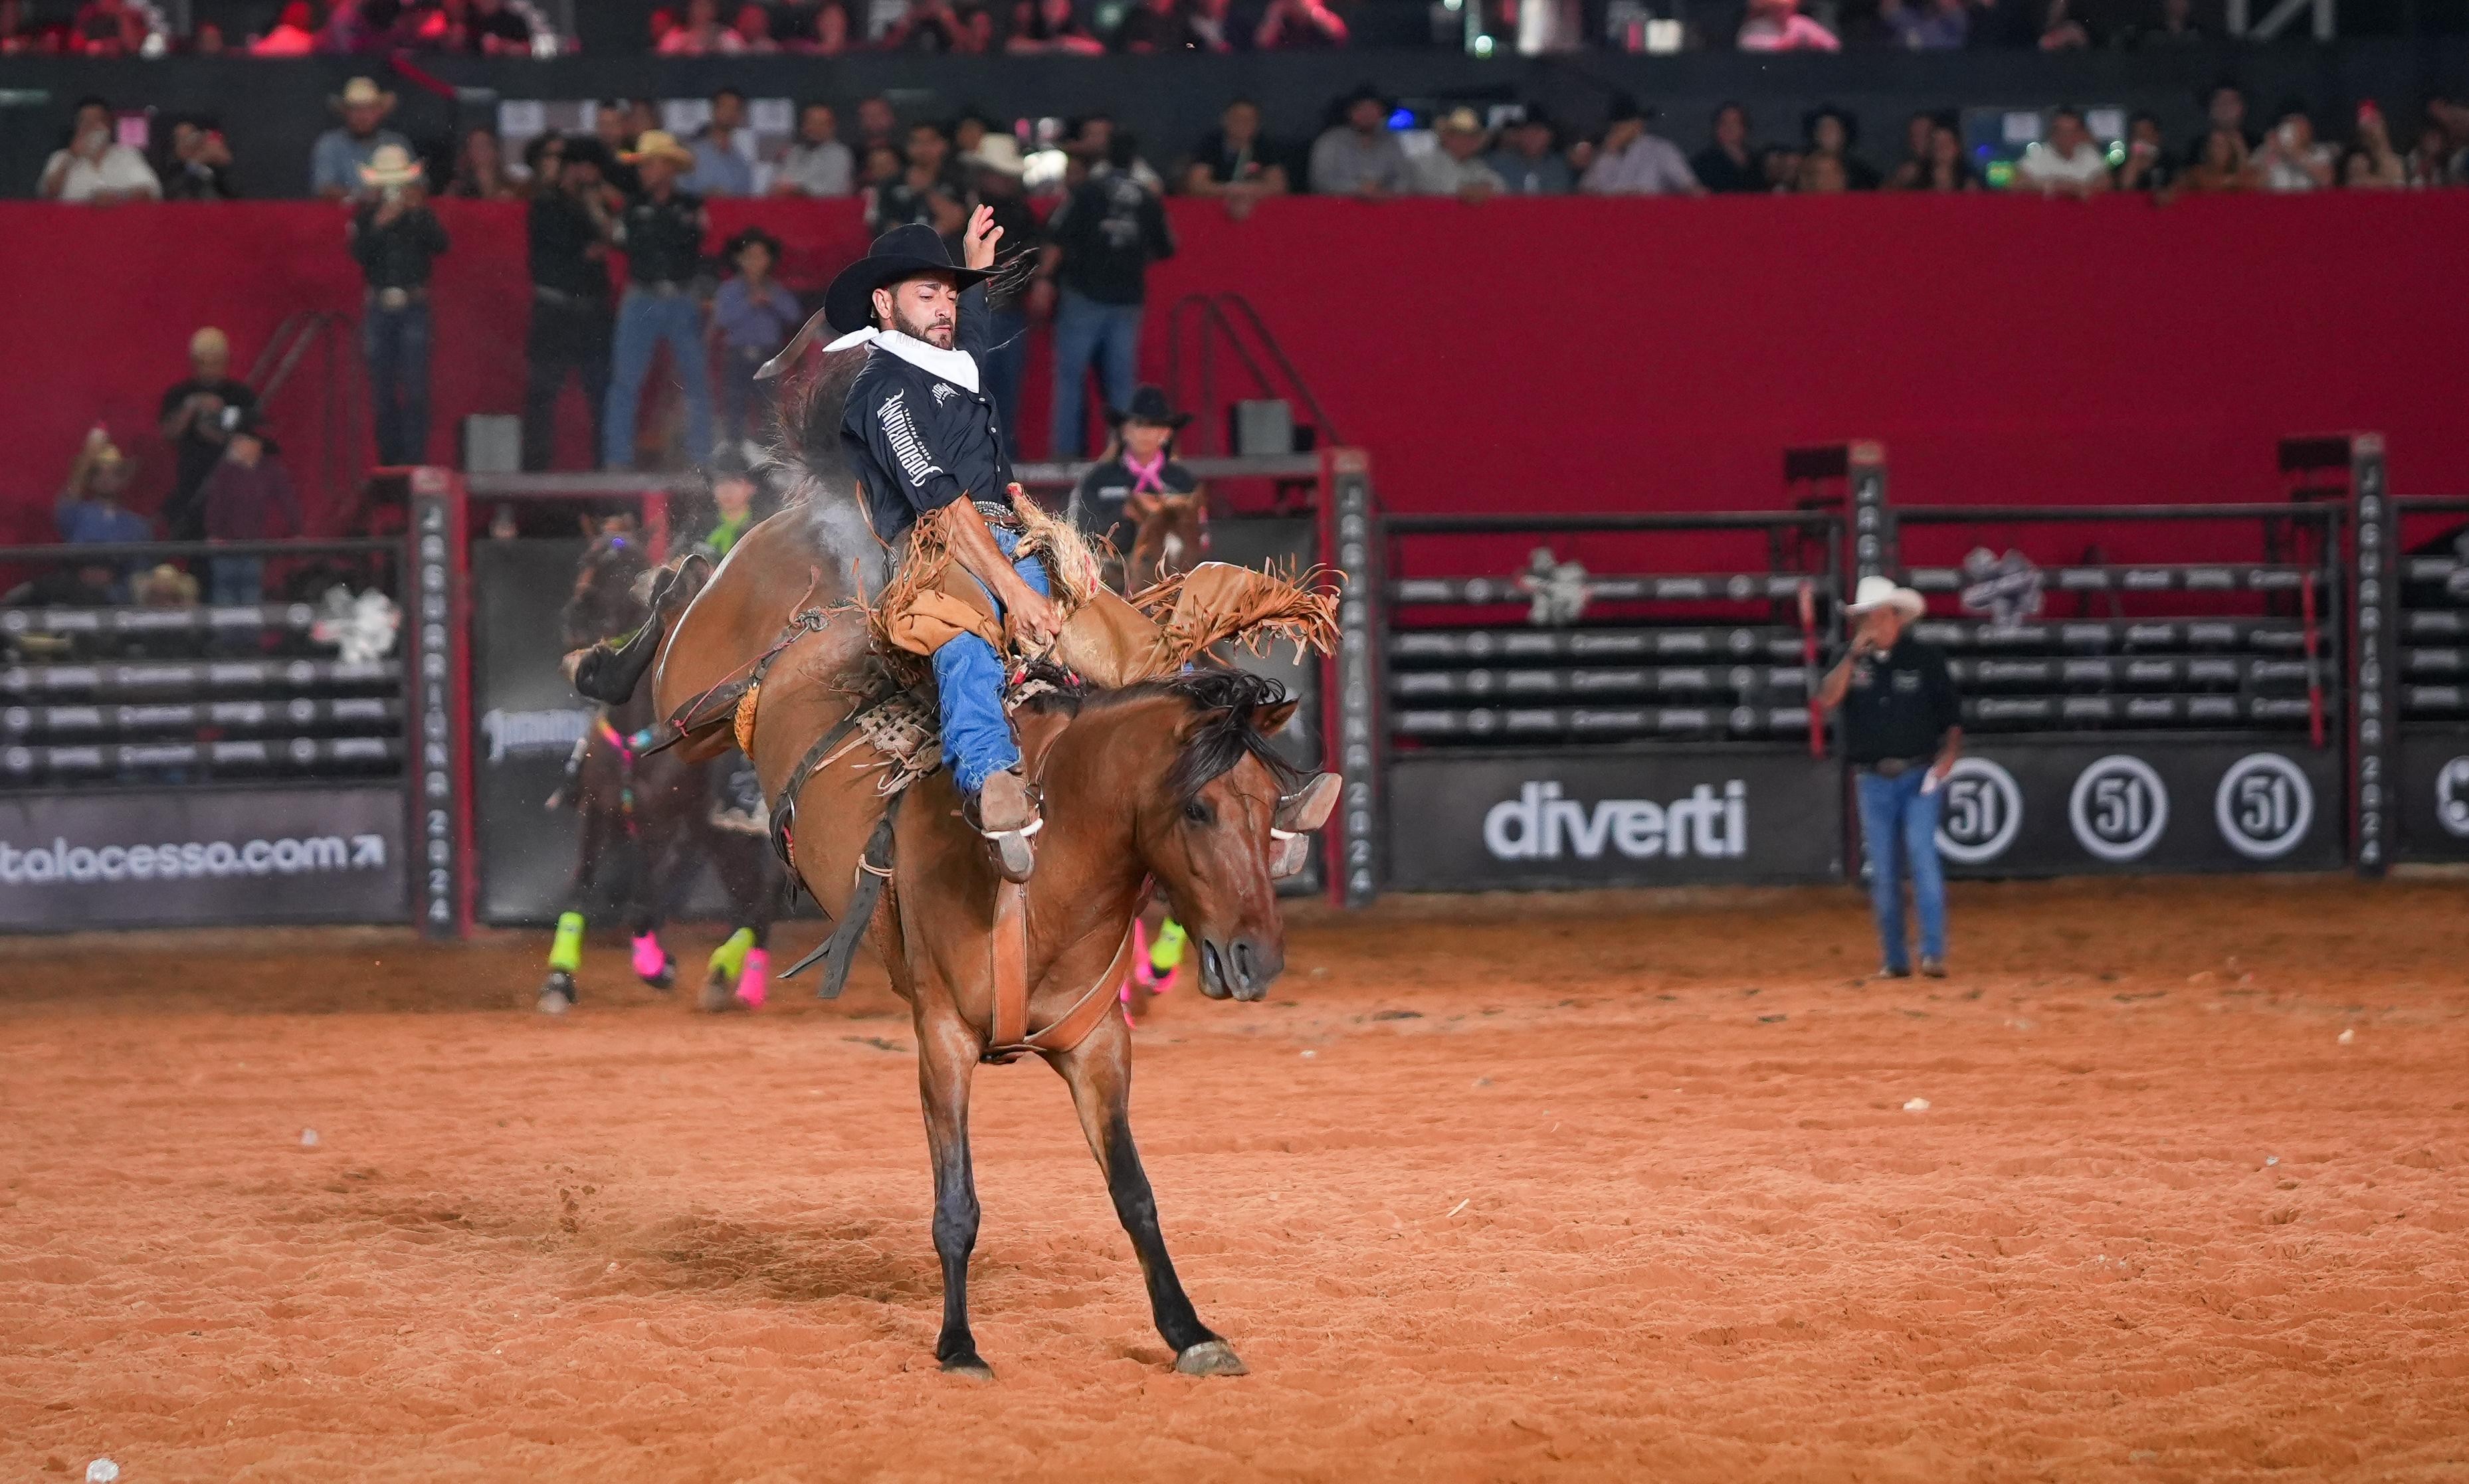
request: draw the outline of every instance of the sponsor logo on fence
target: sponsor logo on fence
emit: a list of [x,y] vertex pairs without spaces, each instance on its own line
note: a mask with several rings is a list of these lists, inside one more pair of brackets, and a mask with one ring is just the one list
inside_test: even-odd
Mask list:
[[254,876],[288,876],[385,869],[388,844],[381,834],[366,833],[265,839],[193,841],[151,844],[87,846],[58,836],[49,844],[25,849],[0,839],[0,884],[10,885],[134,880],[167,880]]
[[2215,818],[2225,840],[2241,855],[2255,860],[2274,859],[2289,853],[2304,838],[2314,815],[2313,788],[2302,770],[2288,759],[2273,753],[2254,753],[2239,760],[2224,773],[2215,794]]
[[494,765],[510,756],[569,753],[589,728],[593,712],[583,708],[512,711],[495,707],[484,714],[480,722],[488,741],[488,762]]
[[2437,771],[2434,786],[2436,816],[2443,829],[2455,836],[2469,837],[2469,756],[2452,758]]
[[2013,774],[1996,763],[1974,755],[1959,758],[1944,783],[1937,844],[1943,856],[1966,865],[1982,865],[2003,855],[2015,839],[2024,817],[2022,791]]
[[1646,800],[1605,799],[1588,805],[1561,797],[1561,785],[1552,781],[1526,782],[1517,797],[1495,804],[1485,816],[1483,833],[1488,853],[1501,860],[1601,859],[1611,851],[1632,859],[1741,857],[1747,852],[1746,789],[1742,779],[1724,783],[1719,795],[1713,785],[1698,784],[1690,794],[1665,805]]
[[2093,761],[2078,777],[2070,793],[2068,815],[2076,838],[2087,851],[2105,861],[2120,863],[2135,860],[2148,854],[2165,830],[2169,812],[2168,788],[2152,765],[2132,755],[2114,754]]

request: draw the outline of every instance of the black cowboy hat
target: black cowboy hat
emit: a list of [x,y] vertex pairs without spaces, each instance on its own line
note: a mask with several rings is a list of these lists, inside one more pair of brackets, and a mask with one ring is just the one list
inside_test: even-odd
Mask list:
[[823,313],[832,330],[844,334],[872,326],[872,292],[884,285],[928,275],[949,276],[962,289],[992,276],[992,270],[970,269],[955,264],[941,237],[931,226],[913,223],[894,228],[874,240],[867,255],[837,275],[825,292]]
[[1142,385],[1136,389],[1127,408],[1119,410],[1109,408],[1106,414],[1110,425],[1118,425],[1130,421],[1180,429],[1192,420],[1193,413],[1173,413],[1165,391],[1153,385]]
[[748,226],[727,240],[724,248],[724,257],[732,263],[748,246],[759,244],[767,248],[773,263],[778,264],[783,255],[783,248],[778,239],[759,226]]

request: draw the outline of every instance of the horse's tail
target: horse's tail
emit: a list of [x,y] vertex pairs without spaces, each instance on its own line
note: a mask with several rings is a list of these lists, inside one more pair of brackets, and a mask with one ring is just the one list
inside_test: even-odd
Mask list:
[[648,601],[649,614],[644,624],[622,643],[613,647],[605,641],[569,655],[565,665],[573,686],[584,697],[611,706],[629,701],[660,651],[667,625],[699,593],[711,577],[713,566],[708,557],[698,550],[654,575]]

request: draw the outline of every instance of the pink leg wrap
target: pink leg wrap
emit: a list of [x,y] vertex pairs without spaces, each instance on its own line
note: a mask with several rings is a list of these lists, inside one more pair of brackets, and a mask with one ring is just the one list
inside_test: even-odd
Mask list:
[[637,977],[647,979],[658,978],[666,964],[666,955],[655,932],[634,937],[632,944],[632,966]]
[[735,993],[737,997],[750,1008],[761,1008],[767,995],[769,960],[767,949],[753,948],[748,951]]

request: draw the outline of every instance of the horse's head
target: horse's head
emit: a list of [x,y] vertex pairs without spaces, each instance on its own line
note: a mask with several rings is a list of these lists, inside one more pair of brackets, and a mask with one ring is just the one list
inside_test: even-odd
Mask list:
[[575,649],[630,633],[642,626],[649,615],[640,582],[650,566],[642,542],[630,522],[611,521],[598,530],[578,567],[573,589],[560,615],[562,637],[566,648]]
[[1125,588],[1132,593],[1183,575],[1207,558],[1208,544],[1204,497],[1198,493],[1160,495],[1141,522],[1125,564]]
[[1283,930],[1274,883],[1302,867],[1309,833],[1325,823],[1339,792],[1334,775],[1309,775],[1276,755],[1269,741],[1292,718],[1297,706],[1279,683],[1241,671],[1203,671],[1158,683],[1168,704],[1149,709],[1164,736],[1144,737],[1116,756],[1132,758],[1133,833],[1136,855],[1168,898],[1174,913],[1199,947],[1202,992],[1211,998],[1261,999],[1284,967]]

